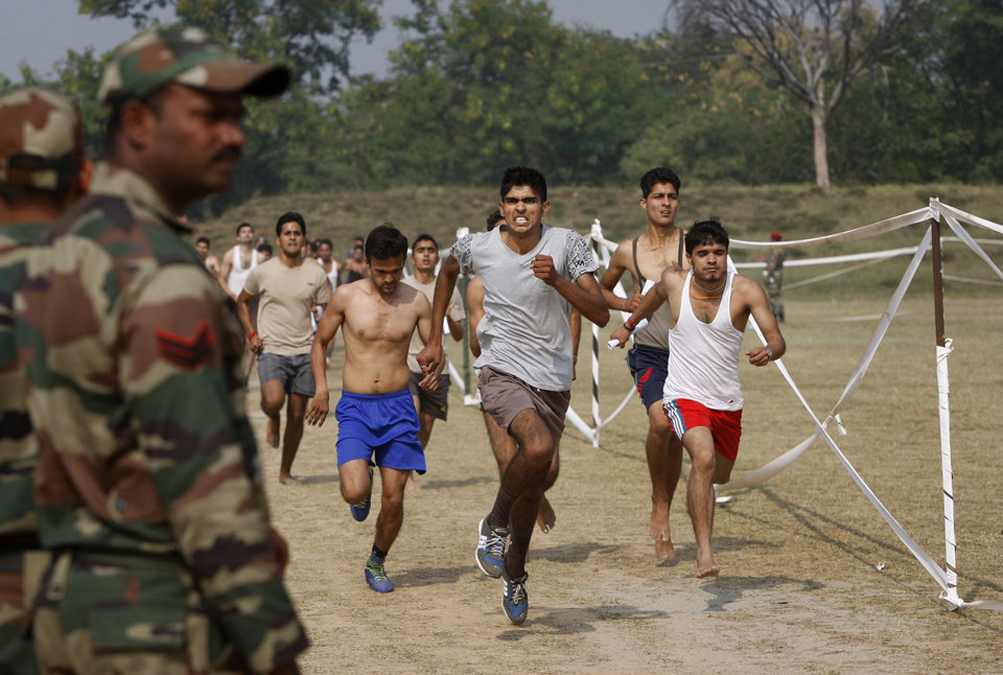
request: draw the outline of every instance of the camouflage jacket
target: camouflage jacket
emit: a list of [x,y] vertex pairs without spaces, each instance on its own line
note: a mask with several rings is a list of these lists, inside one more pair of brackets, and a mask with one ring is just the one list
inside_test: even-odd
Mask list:
[[180,554],[229,641],[244,655],[255,672],[267,672],[306,648],[306,639],[281,579],[279,555],[268,517],[253,434],[245,414],[240,359],[244,345],[232,306],[177,232],[180,228],[152,187],[136,173],[102,164],[96,170],[89,195],[61,216],[48,239],[32,252],[16,298],[18,347],[29,385],[28,407],[40,441],[34,491],[41,541],[46,548],[93,548],[108,551]]
[[766,262],[766,272],[768,280],[772,277],[778,277],[782,275],[782,271],[787,255],[787,250],[784,248],[772,248]]
[[31,500],[32,486],[32,471],[37,454],[36,442],[28,415],[23,371],[19,368],[15,341],[13,300],[15,285],[23,270],[25,261],[31,248],[50,232],[51,223],[24,223],[0,227],[0,546],[15,541],[23,544],[33,544],[37,527]]

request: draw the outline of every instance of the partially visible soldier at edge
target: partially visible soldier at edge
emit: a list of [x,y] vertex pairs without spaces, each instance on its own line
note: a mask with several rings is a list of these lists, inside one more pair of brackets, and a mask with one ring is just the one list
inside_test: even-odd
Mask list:
[[28,418],[23,371],[18,367],[14,328],[13,293],[31,247],[48,234],[55,219],[84,194],[92,165],[84,159],[83,125],[77,106],[66,98],[38,88],[26,88],[0,98],[0,278],[0,673],[35,674],[38,666],[28,632],[33,584],[46,561],[37,537],[37,524],[31,498],[33,469],[37,454],[37,441]]
[[97,167],[89,196],[59,219],[50,238],[33,252],[17,298],[19,351],[27,365],[29,410],[40,440],[34,495],[43,547],[53,550],[53,561],[42,578],[33,624],[41,672],[80,675],[95,673],[299,673],[296,658],[309,644],[281,578],[289,550],[270,524],[253,434],[246,416],[240,361],[244,343],[233,309],[180,233],[185,230],[175,218],[195,201],[228,188],[244,145],[242,96],[276,97],[286,90],[292,76],[287,66],[241,62],[198,29],[171,29],[142,33],[116,51],[104,74],[97,98],[110,108],[105,161]]
[[[778,323],[784,323],[785,319],[784,304],[782,297],[783,273],[783,268],[787,255],[786,247],[774,247],[770,251],[764,272],[765,279],[764,284],[767,294],[770,307]],[[776,243],[783,239],[781,232],[773,231],[770,239]]]

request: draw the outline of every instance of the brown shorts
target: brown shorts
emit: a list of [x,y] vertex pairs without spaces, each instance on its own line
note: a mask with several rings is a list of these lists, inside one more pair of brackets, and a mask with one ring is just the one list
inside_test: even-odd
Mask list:
[[565,417],[570,401],[570,391],[550,391],[535,388],[516,377],[486,366],[481,368],[478,386],[481,396],[483,410],[492,416],[499,426],[507,430],[511,422],[518,413],[529,408],[535,411],[551,433],[555,443],[559,442],[565,426]]
[[434,419],[447,420],[448,406],[448,393],[451,383],[450,374],[440,374],[438,387],[433,391],[423,389],[418,386],[419,382],[424,378],[424,374],[412,372],[409,383],[409,389],[412,396],[416,396],[418,400],[419,412],[431,415]]

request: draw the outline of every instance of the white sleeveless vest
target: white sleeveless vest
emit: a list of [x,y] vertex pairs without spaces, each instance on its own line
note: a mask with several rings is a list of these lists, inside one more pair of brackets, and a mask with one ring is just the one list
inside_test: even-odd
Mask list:
[[693,274],[690,270],[682,289],[679,315],[675,326],[669,330],[669,354],[668,371],[663,391],[665,400],[680,398],[694,400],[713,410],[732,411],[742,410],[744,403],[739,379],[738,366],[743,336],[732,324],[730,310],[734,273],[729,271],[717,315],[709,325],[697,319],[693,313],[689,294]]
[[227,285],[230,291],[235,295],[239,295],[243,288],[245,283],[251,272],[258,264],[258,251],[252,247],[251,265],[245,269],[240,267],[241,260],[240,249],[240,245],[235,245],[233,249],[233,263],[227,281]]

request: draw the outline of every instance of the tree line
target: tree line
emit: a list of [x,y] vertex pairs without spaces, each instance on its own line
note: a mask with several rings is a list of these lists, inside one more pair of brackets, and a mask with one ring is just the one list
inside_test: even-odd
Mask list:
[[[201,26],[246,57],[285,60],[296,68],[297,85],[278,103],[248,101],[248,145],[235,188],[207,204],[214,212],[257,195],[353,189],[376,192],[390,185],[493,184],[503,167],[521,163],[541,168],[554,183],[589,185],[631,183],[652,165],[669,164],[692,184],[836,183],[840,185],[940,181],[1003,183],[1003,130],[994,113],[1003,92],[1003,14],[996,0],[666,0],[672,20],[626,40],[605,31],[557,24],[545,0],[412,0],[414,15],[395,20],[403,37],[391,54],[387,77],[349,77],[349,42],[373,36],[381,26],[377,0],[78,0],[81,13],[131,19],[137,28],[151,27],[169,9],[180,23]],[[90,50],[71,52],[54,65],[55,81],[44,81],[24,67],[19,83],[0,77],[0,91],[23,84],[49,86],[77,99],[85,114],[90,155],[100,157],[105,113],[94,100],[101,71],[110,56]]]

